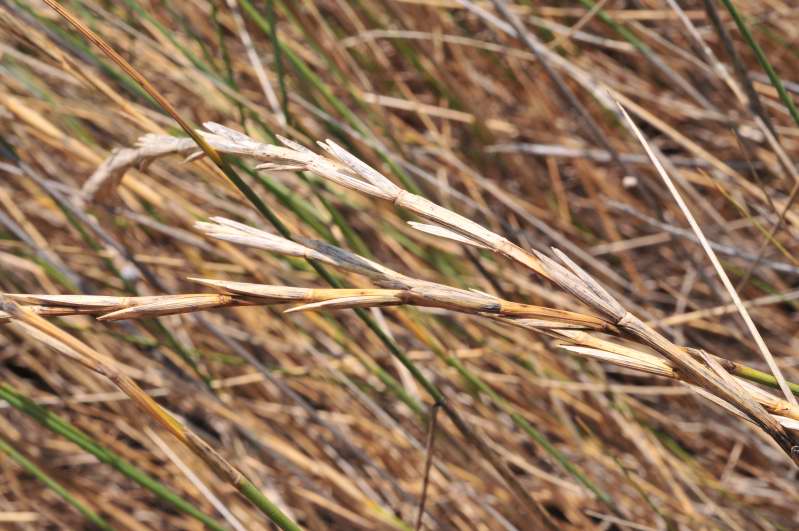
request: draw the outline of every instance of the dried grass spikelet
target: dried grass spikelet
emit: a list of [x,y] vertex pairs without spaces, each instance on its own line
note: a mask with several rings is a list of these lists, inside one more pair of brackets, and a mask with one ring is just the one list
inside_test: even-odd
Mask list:
[[[29,305],[25,309],[43,314],[67,314],[88,313],[101,314],[99,320],[114,320],[131,319],[198,311],[226,306],[241,305],[303,303],[287,310],[289,312],[409,304],[442,308],[500,319],[501,322],[546,333],[569,343],[560,348],[579,355],[593,357],[617,365],[655,375],[681,380],[680,372],[670,362],[639,350],[590,335],[584,330],[607,329],[606,323],[591,317],[564,311],[503,301],[487,294],[462,290],[434,284],[422,283],[418,287],[406,289],[319,289],[267,285],[198,278],[190,278],[196,282],[226,292],[221,294],[196,294],[143,297],[128,297],[9,294],[6,299]],[[799,412],[793,405],[745,382],[740,382],[770,413],[795,420],[799,419]]]
[[[727,383],[709,367],[700,363],[626,310],[595,280],[560,251],[553,251],[566,267],[540,254],[533,255],[477,224],[426,199],[401,189],[370,168],[364,168],[364,162],[344,154],[338,146],[330,141],[321,145],[338,159],[345,162],[362,180],[356,185],[352,179],[339,183],[367,194],[386,199],[470,240],[474,240],[514,260],[547,278],[556,276],[553,281],[585,303],[599,311],[614,324],[646,343],[677,366],[691,382],[704,388],[743,412],[772,436],[793,459],[799,462],[799,456],[792,449],[797,443],[794,437],[786,433],[782,428],[752,397],[744,388],[730,389]],[[328,178],[320,171],[319,176]]]
[[[564,339],[558,347],[572,353],[610,363],[614,365],[660,377],[686,382],[680,371],[670,362],[662,358],[638,349],[601,339],[586,333],[559,329],[556,334]],[[735,387],[742,387],[739,391],[748,393],[786,428],[794,429],[799,418],[799,409],[788,402],[740,378],[730,375],[713,357],[706,355],[705,360],[729,384]],[[738,415],[750,419],[736,408],[732,407]],[[690,385],[694,389],[703,389],[699,386]],[[706,392],[701,394],[706,398],[708,394],[716,396]],[[785,422],[781,419],[791,419],[791,422]]]
[[[558,310],[537,308],[533,310],[527,305],[500,300],[495,297],[403,277],[402,284],[419,285],[404,292],[393,292],[389,294],[361,293],[357,297],[342,293],[338,303],[331,299],[312,302],[293,309],[292,311],[315,309],[353,307],[363,304],[385,305],[398,304],[399,300],[492,316],[502,316],[502,322],[545,332],[575,342],[562,348],[577,354],[592,355],[605,361],[640,371],[681,380],[680,374],[671,362],[650,354],[591,336],[581,331],[601,325],[605,330],[614,330],[598,318],[567,312],[557,315]],[[602,310],[610,317],[621,319],[626,313],[621,305],[603,288],[578,266],[557,249],[556,254],[566,263],[568,269],[542,254],[540,259],[553,273],[553,280],[573,289],[583,301]],[[796,408],[762,390],[757,395],[757,400],[772,413],[792,417],[797,415]],[[353,254],[326,244],[324,256],[328,256],[333,248],[339,260],[325,260],[329,263],[347,268],[358,261]],[[395,280],[399,274],[380,266],[376,275],[377,266],[366,270],[373,278]],[[295,250],[295,256],[311,256],[308,251]],[[247,287],[249,294],[257,293],[258,286]],[[272,236],[270,250],[276,251],[278,247]],[[223,287],[223,283],[215,280],[216,286]],[[236,291],[241,296],[248,291]]]
[[232,297],[221,294],[188,294],[168,296],[156,301],[147,302],[101,315],[98,320],[109,321],[147,317],[153,317],[200,311],[207,309],[225,307],[225,306],[247,304],[242,301],[235,301]]
[[[704,389],[743,413],[767,431],[790,455],[795,442],[766,412],[746,387],[730,385],[711,364],[701,362],[654,330],[628,311],[589,274],[562,252],[552,249],[557,261],[542,254],[527,251],[469,219],[399,187],[381,173],[330,140],[318,143],[327,156],[319,155],[293,141],[282,139],[284,146],[265,145],[237,131],[213,123],[206,123],[203,137],[219,151],[247,156],[267,165],[272,169],[279,167],[306,170],[330,181],[373,197],[383,199],[416,214],[431,223],[416,224],[415,228],[432,235],[484,248],[509,258],[554,283],[600,313],[602,326],[612,333],[622,332],[649,346],[671,363],[684,379]],[[404,302],[431,303],[447,308],[505,319],[511,324],[513,318],[498,311],[503,301],[489,300],[450,288],[410,278],[345,251],[315,242],[290,242],[220,218],[212,220],[214,225],[200,225],[210,236],[275,252],[314,259],[366,276],[383,288],[407,290],[400,298]],[[373,293],[369,295],[342,296],[324,301],[309,301],[305,309],[348,307],[397,303],[397,294]],[[556,332],[557,328],[548,325],[563,319],[549,315],[517,315],[517,325]],[[566,330],[581,319],[571,315]],[[174,144],[170,149],[182,150],[185,146]],[[150,146],[155,140],[151,138],[143,143]],[[504,308],[514,308],[509,301]],[[426,286],[427,291],[415,289]]]
[[205,462],[222,478],[239,488],[245,477],[212,448],[158,404],[129,377],[118,370],[113,359],[98,352],[69,334],[5,296],[0,296],[0,309],[10,316],[13,324],[19,327],[21,331],[39,340],[57,352],[74,360],[90,370],[107,378],[123,392],[149,416],[170,432]]

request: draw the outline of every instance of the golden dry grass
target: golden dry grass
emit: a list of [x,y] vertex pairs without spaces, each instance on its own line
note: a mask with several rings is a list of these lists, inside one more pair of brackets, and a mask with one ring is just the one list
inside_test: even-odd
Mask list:
[[[794,368],[798,261],[795,256],[798,115],[792,103],[797,13],[787,2],[525,3],[421,0],[164,2],[19,1],[0,3],[0,372],[0,524],[14,528],[231,529],[303,529],[782,529],[795,527],[799,371]],[[61,5],[87,28],[78,33],[52,6]],[[110,59],[103,42],[120,54]]]

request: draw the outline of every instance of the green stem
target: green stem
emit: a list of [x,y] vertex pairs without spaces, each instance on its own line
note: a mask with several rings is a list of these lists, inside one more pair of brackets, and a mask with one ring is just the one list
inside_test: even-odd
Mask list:
[[214,531],[227,531],[226,527],[201,511],[167,487],[112,451],[94,441],[90,436],[76,428],[72,424],[35,403],[5,383],[0,385],[0,399],[4,400],[16,409],[28,415],[45,427],[71,441],[82,449],[95,456],[99,461],[109,465],[127,477],[184,513],[203,523],[206,527]]
[[[747,380],[774,388],[779,390],[779,383],[773,375],[747,366],[736,363],[732,373]],[[799,397],[799,384],[788,381],[786,383],[793,394]]]
[[276,505],[266,498],[256,486],[248,480],[245,479],[237,486],[240,493],[243,495],[261,510],[265,514],[278,526],[285,531],[302,531],[302,528],[298,525],[289,517],[279,509]]
[[749,46],[753,51],[762,68],[764,69],[772,84],[776,89],[782,101],[787,108],[794,121],[799,125],[799,112],[776,72],[768,60],[762,49],[755,40],[751,32],[740,14],[733,4],[731,0],[722,0],[722,2],[730,13],[736,24],[739,30]]
[[62,498],[69,504],[76,508],[84,517],[100,529],[107,530],[112,530],[110,524],[101,517],[93,510],[79,500],[58,482],[51,477],[42,469],[14,448],[0,436],[0,451],[6,454],[24,469],[44,484]]

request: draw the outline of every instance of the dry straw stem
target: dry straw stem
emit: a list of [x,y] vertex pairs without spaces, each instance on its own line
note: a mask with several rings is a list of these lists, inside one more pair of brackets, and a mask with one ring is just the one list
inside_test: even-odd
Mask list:
[[107,378],[124,393],[148,416],[168,431],[211,468],[219,478],[229,483],[251,501],[279,526],[286,531],[297,531],[301,529],[275,505],[263,496],[244,475],[209,445],[163,408],[128,376],[118,371],[113,360],[95,350],[23,306],[4,296],[0,296],[0,309],[8,315],[14,325],[18,326],[24,334],[41,341],[57,352],[70,358],[92,371]]
[[226,163],[220,158],[219,154],[202,139],[177,112],[171,104],[145,77],[98,35],[55,0],[44,0],[44,2],[66,20],[79,32],[100,49],[118,65],[132,78],[172,116],[186,133],[191,136],[197,146],[210,156],[215,164],[223,171],[228,169]]
[[673,363],[687,381],[702,388],[746,414],[749,418],[769,434],[795,463],[799,464],[799,456],[794,452],[795,438],[791,433],[785,431],[778,421],[769,415],[746,391],[736,392],[739,388],[731,388],[724,376],[728,374],[719,367],[707,367],[645,323],[639,318],[625,309],[592,278],[586,272],[557,249],[552,249],[565,266],[541,254],[538,256],[549,270],[552,280],[563,289],[569,291],[577,298],[603,314],[613,323],[626,333],[652,348]]
[[[288,311],[385,306],[406,304],[441,308],[472,314],[498,318],[507,324],[544,332],[559,338],[558,330],[592,330],[618,335],[618,330],[603,319],[581,313],[512,302],[485,293],[460,289],[410,277],[338,247],[313,240],[291,241],[271,233],[221,217],[213,217],[210,222],[197,222],[196,227],[214,238],[286,255],[316,260],[349,272],[369,277],[376,284],[400,289],[317,289],[267,285],[195,278],[191,280],[222,290],[225,294],[189,294],[142,297],[115,297],[105,296],[5,294],[10,298],[43,315],[98,314],[101,321],[162,316],[232,306],[305,303]],[[739,370],[740,365],[718,358],[731,373]],[[570,335],[569,339],[576,342],[577,335]]]
[[644,136],[622,106],[618,104],[619,108],[644,148],[651,161],[664,181],[687,219],[714,267],[725,288],[729,294],[768,365],[778,382],[781,389],[787,400],[796,406],[798,401],[789,388],[781,371],[764,341],[736,290],[720,263],[716,255],[672,180]]
[[[191,278],[190,280],[226,291],[222,294],[204,293],[159,296],[129,297],[12,294],[3,294],[8,298],[24,304],[35,314],[50,316],[97,314],[100,321],[111,321],[172,315],[235,306],[304,303],[286,311],[291,312],[319,309],[335,309],[405,305],[441,308],[465,313],[506,318],[508,322],[527,327],[534,322],[552,329],[568,328],[610,331],[609,325],[600,319],[578,313],[507,301],[485,294],[435,284],[423,285],[406,289],[320,289],[266,285],[209,279]],[[0,322],[10,320],[13,316],[0,312]]]
[[[509,302],[483,293],[463,290],[412,278],[340,248],[319,242],[305,241],[310,247],[222,218],[213,218],[214,223],[199,222],[196,226],[214,237],[279,253],[316,259],[341,269],[367,276],[376,284],[411,287],[403,290],[326,290],[294,288],[205,279],[193,279],[209,286],[221,289],[233,295],[264,298],[270,301],[301,301],[306,303],[289,311],[409,304],[438,307],[498,319],[502,322],[544,333],[582,347],[601,348],[636,361],[643,359],[660,359],[640,351],[597,338],[581,330],[599,331],[618,335],[618,330],[601,319],[576,313]],[[799,419],[799,409],[760,390],[757,394],[758,400],[773,414]],[[735,370],[735,364],[719,358],[716,363],[730,371]],[[669,368],[665,376],[680,379],[679,372],[662,360]],[[605,360],[623,366],[629,366],[618,357],[606,356]]]
[[[263,144],[241,133],[214,123],[205,123],[204,138],[220,152],[237,154],[265,162],[259,168],[273,170],[306,170],[335,183],[368,195],[389,201],[434,223],[411,225],[429,234],[490,250],[511,259],[550,280],[602,315],[604,320],[595,320],[592,324],[612,333],[617,328],[657,351],[675,366],[682,378],[730,404],[766,431],[794,459],[795,439],[741,386],[731,390],[728,382],[715,371],[664,337],[626,309],[591,276],[558,249],[552,250],[565,266],[537,252],[530,253],[501,236],[464,217],[395,185],[389,179],[330,140],[318,143],[330,157],[320,156],[293,141],[281,138],[286,147]],[[366,275],[386,285],[411,287],[404,290],[344,292],[329,290],[302,290],[294,288],[242,286],[222,281],[206,282],[239,295],[288,300],[303,299],[307,304],[296,309],[343,308],[405,304],[429,305],[470,313],[489,314],[533,320],[527,327],[557,329],[551,325],[555,318],[585,327],[592,318],[569,312],[529,307],[445,286],[424,285],[424,281],[415,281],[372,262],[324,244],[312,249],[228,220],[215,219],[216,225],[200,224],[199,228],[218,238],[290,255],[311,258]],[[126,157],[123,164],[107,166],[96,180],[102,182],[115,171],[122,172],[135,161],[151,159],[156,145],[158,154],[187,152],[194,149],[193,143],[172,138],[149,135],[141,139],[136,156]],[[106,320],[140,315],[137,307],[108,314]],[[156,310],[169,304],[152,303]],[[203,154],[196,153],[189,158],[195,158]]]
[[[640,318],[629,312],[592,277],[564,254],[555,249],[555,253],[566,267],[539,253],[532,254],[474,222],[426,199],[401,189],[384,176],[330,140],[319,144],[333,159],[318,156],[293,142],[289,143],[290,153],[279,147],[270,150],[268,145],[258,150],[253,140],[245,140],[241,133],[229,132],[224,135],[229,140],[243,144],[249,153],[258,153],[258,158],[269,158],[269,167],[301,167],[333,182],[371,196],[387,200],[457,234],[468,241],[473,241],[511,259],[549,279],[584,303],[598,311],[611,323],[652,348],[676,365],[686,379],[729,403],[746,414],[754,422],[766,431],[795,462],[799,463],[799,454],[792,450],[796,443],[794,436],[788,433],[745,391],[738,393],[731,389],[726,381],[711,367],[704,365],[643,322]],[[221,130],[215,125],[214,130],[218,134]]]
[[[405,304],[440,308],[497,319],[501,322],[551,336],[569,343],[564,349],[574,353],[602,359],[613,364],[679,380],[684,379],[672,364],[643,351],[592,336],[586,330],[618,334],[618,330],[602,320],[588,315],[506,301],[490,295],[411,278],[340,248],[319,242],[308,241],[315,249],[224,218],[214,218],[214,223],[199,222],[197,226],[215,237],[275,252],[315,259],[353,273],[365,274],[378,284],[402,286],[406,289],[320,289],[280,286],[195,278],[191,280],[225,292],[221,294],[191,294],[145,297],[111,297],[107,296],[4,294],[9,298],[42,315],[97,314],[99,320],[115,321],[194,312],[230,306],[297,304],[286,312],[389,306]],[[799,420],[799,408],[759,389],[755,397],[770,413]],[[720,358],[716,361],[729,372],[735,371],[737,365]]]
[[[400,290],[378,289],[320,289],[277,286],[209,279],[191,278],[196,282],[221,290],[223,294],[193,294],[146,297],[128,297],[10,294],[3,294],[6,298],[25,305],[26,309],[39,315],[54,316],[91,314],[104,321],[147,318],[235,306],[268,305],[303,303],[285,312],[390,306],[405,304],[440,308],[496,319],[503,323],[545,334],[569,343],[560,347],[573,353],[596,358],[620,366],[659,376],[680,380],[684,379],[671,363],[639,349],[594,337],[583,330],[618,332],[602,321],[590,316],[553,309],[509,302],[486,295],[420,281],[423,287]],[[799,420],[799,408],[750,384],[745,387],[754,392],[754,397],[772,414]],[[736,364],[714,356],[714,360],[728,372],[733,373],[740,367]],[[0,319],[11,320],[10,314],[0,314]],[[342,257],[347,252],[338,248],[337,254]],[[690,351],[695,358],[702,358],[697,351]],[[784,423],[795,430],[796,423]],[[415,280],[404,276],[406,282]]]

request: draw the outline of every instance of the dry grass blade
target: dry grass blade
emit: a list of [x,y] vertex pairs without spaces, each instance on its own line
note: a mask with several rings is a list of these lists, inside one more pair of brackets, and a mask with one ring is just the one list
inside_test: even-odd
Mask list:
[[[795,366],[799,234],[797,157],[799,126],[792,101],[799,85],[776,75],[799,69],[792,41],[798,20],[789,1],[684,2],[523,2],[519,0],[288,1],[78,2],[0,1],[0,292],[11,311],[0,310],[0,447],[17,462],[2,468],[0,519],[29,529],[82,529],[90,520],[117,529],[268,529],[273,506],[307,529],[538,529],[795,529],[794,457],[799,426],[799,366]],[[236,464],[254,505],[182,443],[171,444],[153,421],[164,411]],[[130,378],[162,411],[136,393],[112,389],[87,366]],[[719,262],[737,290],[729,293],[711,266]],[[635,128],[617,109],[618,100],[645,134],[644,152]],[[757,330],[741,324],[741,300]],[[663,184],[662,168],[681,197]],[[702,234],[682,221],[690,213]]]
[[129,377],[116,369],[112,360],[96,351],[42,318],[4,297],[0,297],[0,308],[11,316],[12,323],[18,323],[26,333],[33,332],[52,349],[71,358],[90,370],[107,378],[140,407],[142,411],[168,431],[203,461],[223,480],[229,483],[247,497],[278,525],[287,531],[293,531],[301,529],[284,515],[280,509],[255,490],[245,476],[209,445],[158,404]]
[[[631,347],[599,339],[580,332],[560,331],[557,333],[569,343],[560,344],[560,348],[580,355],[597,359],[622,367],[672,379],[685,381],[682,374],[673,363],[656,356]],[[707,363],[707,359],[711,359],[710,365],[718,375],[721,369],[724,373],[724,380],[728,382],[735,382],[735,387],[742,393],[749,394],[782,424],[782,419],[777,416],[795,420],[799,420],[799,409],[789,402],[782,400],[759,388],[739,378],[735,378],[713,357],[703,353],[702,360]],[[794,430],[794,423],[784,423],[784,426]],[[714,396],[711,392],[705,395]],[[744,414],[739,411],[740,416]]]
[[774,358],[732,283],[718,259],[684,200],[648,143],[632,120],[621,105],[618,105],[625,118],[630,124],[648,155],[672,194],[675,200],[691,226],[713,266],[755,341],[761,353],[778,382],[781,390],[788,401],[794,405],[799,405],[796,398],[790,390],[780,369],[776,363]]
[[[236,132],[214,125],[214,134],[222,136],[230,142],[224,149],[266,158],[277,157],[280,161],[306,165],[306,169],[343,186],[390,201],[436,223],[468,240],[475,241],[496,252],[509,257],[550,279],[585,303],[601,312],[613,325],[617,325],[654,348],[686,373],[689,380],[701,386],[745,412],[772,435],[791,456],[792,440],[773,419],[748,394],[738,395],[728,389],[711,371],[632,315],[592,277],[559,250],[553,250],[568,269],[539,253],[535,257],[502,237],[455,213],[419,196],[406,192],[332,142],[319,144],[339,160],[334,161],[317,156],[306,150],[293,149],[291,154],[280,151],[276,154],[266,146],[259,148],[256,142]],[[232,236],[240,243],[289,254],[309,256],[308,252],[298,247],[287,249],[275,237],[259,239],[251,229],[247,229],[223,222],[221,226],[248,235],[251,239]],[[396,304],[393,297],[369,297],[353,298],[346,295],[342,301],[314,301],[297,309],[346,308],[368,305]],[[454,290],[446,294],[439,293],[435,303],[442,307],[448,307],[447,294],[456,294],[461,299],[454,306],[480,312],[493,310],[494,301],[474,301],[472,297]],[[223,230],[201,225],[210,231],[211,235],[228,239],[232,237]],[[335,166],[339,161],[344,162],[352,173],[348,175]],[[524,315],[524,317],[551,319],[552,315]],[[452,238],[447,231],[438,235]],[[332,264],[337,262],[329,257],[325,261]],[[354,259],[346,259],[345,263],[356,263]],[[382,271],[371,276],[380,276],[386,273]]]
[[[626,310],[597,282],[564,254],[556,250],[570,271],[539,253],[537,257],[523,250],[502,237],[463,217],[428,200],[400,189],[375,172],[364,169],[359,161],[348,165],[359,175],[342,180],[338,170],[327,170],[333,163],[324,159],[307,162],[311,156],[304,151],[301,156],[297,151],[295,162],[306,161],[307,169],[344,186],[391,201],[396,205],[407,209],[446,228],[483,244],[498,253],[509,257],[550,279],[588,305],[598,310],[613,324],[618,326],[655,349],[685,372],[690,381],[703,387],[748,414],[751,419],[765,429],[791,457],[799,463],[799,457],[792,452],[794,438],[788,434],[746,393],[739,395],[733,392],[707,368]],[[342,158],[341,153],[337,153],[338,158]],[[367,187],[363,182],[371,182]]]

